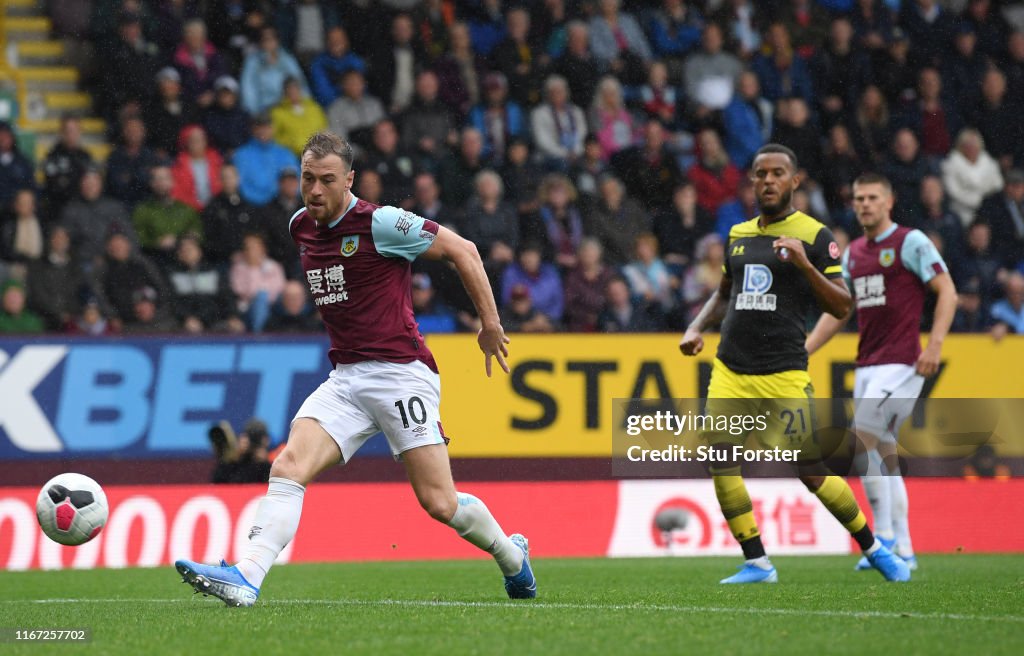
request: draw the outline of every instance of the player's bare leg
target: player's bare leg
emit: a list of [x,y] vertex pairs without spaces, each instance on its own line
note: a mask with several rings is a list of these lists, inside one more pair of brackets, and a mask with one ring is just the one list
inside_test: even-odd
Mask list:
[[293,423],[287,445],[272,465],[267,494],[258,506],[249,537],[249,543],[240,561],[233,568],[222,562],[219,567],[180,560],[174,564],[185,581],[191,584],[196,591],[217,596],[232,606],[249,606],[256,602],[262,583],[277,557],[292,539],[297,531],[302,508],[305,486],[324,470],[337,464],[341,459],[341,452],[337,444],[316,420],[301,417]]
[[483,502],[471,494],[457,492],[453,481],[446,445],[436,444],[414,448],[402,453],[402,460],[419,503],[432,518],[451,527],[465,540],[492,555],[505,577],[507,591],[512,598],[530,598],[536,595],[536,585],[528,559],[528,542],[520,535],[507,536]]

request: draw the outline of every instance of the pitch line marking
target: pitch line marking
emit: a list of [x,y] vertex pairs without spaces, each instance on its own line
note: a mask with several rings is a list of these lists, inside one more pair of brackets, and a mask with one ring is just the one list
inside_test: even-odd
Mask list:
[[[374,606],[436,607],[514,609],[546,609],[588,611],[666,612],[769,615],[792,616],[818,616],[822,617],[978,621],[1024,623],[1024,616],[1008,615],[973,615],[949,613],[896,612],[864,610],[808,610],[785,608],[758,608],[674,605],[668,604],[597,604],[558,602],[518,602],[419,600],[388,599],[374,600],[282,599],[261,601],[259,605],[285,605]],[[125,603],[180,604],[191,603],[191,599],[125,599],[102,598],[68,599],[51,599],[0,600],[0,604],[45,604],[94,603],[98,604]]]

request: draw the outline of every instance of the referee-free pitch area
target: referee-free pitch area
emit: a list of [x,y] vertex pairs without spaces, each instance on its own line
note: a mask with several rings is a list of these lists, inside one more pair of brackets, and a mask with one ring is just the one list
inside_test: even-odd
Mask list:
[[945,555],[920,557],[921,567],[910,584],[888,584],[876,572],[854,573],[855,557],[775,557],[781,580],[776,585],[722,586],[716,582],[733,571],[740,558],[592,559],[534,559],[540,596],[532,602],[505,599],[500,577],[491,561],[409,562],[278,566],[268,579],[256,608],[228,609],[220,601],[191,594],[172,568],[80,571],[0,573],[0,628],[91,628],[90,644],[0,644],[2,654],[331,654],[518,654],[744,654],[928,654],[955,653],[1020,654],[1024,648],[1024,556]]

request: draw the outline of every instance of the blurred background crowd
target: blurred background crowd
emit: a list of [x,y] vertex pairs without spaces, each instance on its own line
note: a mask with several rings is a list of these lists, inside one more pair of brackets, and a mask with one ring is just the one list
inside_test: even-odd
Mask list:
[[[64,115],[56,143],[39,163],[19,150],[16,123],[0,123],[0,333],[310,332],[320,329],[286,225],[299,207],[298,155],[309,133],[329,128],[355,145],[356,195],[370,202],[400,206],[447,226],[477,243],[508,332],[680,331],[718,285],[729,227],[758,214],[747,172],[753,153],[766,142],[784,143],[798,154],[804,179],[793,205],[828,224],[842,247],[860,233],[851,206],[851,182],[862,172],[877,171],[891,179],[896,193],[895,220],[926,232],[944,255],[960,293],[956,332],[1024,333],[1024,4],[994,0],[376,0],[60,0],[47,3],[53,30],[76,44],[74,61],[112,146],[102,162],[83,145],[82,118]],[[473,309],[454,272],[442,263],[416,261],[411,293],[423,333],[475,330]]]

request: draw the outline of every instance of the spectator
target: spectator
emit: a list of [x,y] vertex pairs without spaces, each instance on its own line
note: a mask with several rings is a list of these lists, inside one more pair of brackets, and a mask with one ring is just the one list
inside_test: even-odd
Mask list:
[[1003,188],[1003,179],[998,164],[985,150],[985,143],[978,131],[970,128],[962,130],[956,141],[956,147],[942,163],[942,172],[943,182],[951,202],[951,208],[960,218],[965,227],[972,223],[984,197],[991,193],[999,191]]
[[514,208],[503,200],[503,183],[499,175],[491,170],[487,169],[478,173],[474,179],[475,194],[470,198],[463,213],[459,234],[473,242],[479,250],[484,259],[489,259],[491,251],[496,248],[503,249],[508,253],[514,253],[519,244],[519,222]]
[[132,294],[132,313],[129,320],[124,323],[124,333],[137,335],[156,334],[168,334],[177,331],[181,326],[168,316],[164,307],[159,303],[160,299],[156,290],[148,285],[134,290]]
[[47,216],[56,217],[79,189],[81,179],[86,170],[93,165],[92,156],[81,146],[81,123],[79,117],[64,115],[60,122],[60,133],[58,141],[51,149],[42,163],[42,169],[45,176],[44,191],[47,207],[45,212]]
[[571,332],[595,332],[598,328],[598,318],[603,308],[605,300],[605,289],[614,276],[613,271],[603,262],[603,250],[599,241],[592,237],[586,237],[581,241],[577,254],[577,264],[567,275],[565,285],[565,319],[566,329]]
[[118,19],[118,38],[104,49],[104,62],[98,71],[98,99],[102,113],[109,118],[113,118],[119,109],[128,104],[139,106],[149,98],[151,90],[150,85],[159,67],[159,51],[156,45],[147,40],[144,35],[141,17],[137,12],[121,13]]
[[701,49],[691,54],[686,58],[684,69],[685,90],[688,103],[699,118],[704,118],[710,111],[723,109],[730,104],[739,76],[743,71],[743,64],[733,54],[723,51],[723,35],[720,27],[714,23],[709,23],[704,27],[701,39]]
[[271,110],[271,118],[275,141],[289,149],[297,156],[301,154],[306,142],[312,134],[327,129],[327,119],[322,109],[314,100],[304,95],[300,82],[292,77],[285,81],[283,96],[280,103]]
[[[673,205],[656,216],[653,226],[653,231],[661,247],[664,262],[669,266],[674,275],[681,276],[683,267],[688,266],[693,258],[697,241],[713,229],[715,224],[715,215],[708,212],[698,204],[698,194],[693,183],[687,180],[678,185],[673,194]],[[639,231],[633,236],[634,240],[639,235]]]
[[[891,107],[899,107],[915,101],[918,82],[917,71],[910,59],[910,45],[905,33],[901,28],[893,28],[884,49],[872,52],[871,66],[875,84],[881,89]],[[868,0],[858,0],[863,2]]]
[[[291,235],[289,225],[289,218],[304,206],[300,193],[299,172],[293,168],[284,168],[278,176],[277,194],[270,202],[256,210],[256,224],[264,240],[264,245],[270,257],[281,264],[284,268],[286,275],[293,276],[301,275],[298,252]],[[374,173],[367,171],[358,176],[357,183]],[[373,201],[358,194],[363,200]]]
[[440,190],[433,174],[428,172],[421,172],[413,179],[413,190],[414,202],[412,211],[419,216],[446,225],[455,220],[455,213],[451,208],[447,208],[440,200]]
[[704,22],[700,12],[696,7],[691,7],[683,0],[663,0],[660,9],[653,12],[648,22],[648,32],[651,38],[651,44],[654,54],[662,61],[670,65],[674,71],[673,78],[679,79],[682,69],[682,61],[699,42]]
[[669,83],[669,74],[667,66],[662,62],[657,60],[652,62],[648,70],[647,82],[639,88],[639,94],[638,103],[646,119],[658,119],[668,131],[672,131],[680,128],[678,111],[679,99],[676,87]]
[[81,271],[71,252],[71,241],[67,230],[61,226],[56,226],[50,232],[47,251],[45,257],[28,263],[27,284],[28,307],[43,318],[48,330],[55,331],[61,329],[79,314],[84,281]]
[[961,115],[970,110],[981,90],[981,82],[989,63],[989,59],[976,51],[976,36],[970,23],[962,21],[954,29],[953,51],[945,54],[942,70],[942,76],[948,97],[952,100]]
[[507,36],[490,55],[495,70],[501,73],[508,82],[509,94],[513,102],[521,106],[533,106],[539,103],[541,96],[541,86],[543,66],[543,52],[530,40],[531,21],[529,11],[524,7],[514,7],[509,9],[506,16]]
[[435,63],[434,70],[439,80],[439,97],[459,123],[463,122],[470,109],[482,100],[481,87],[481,80],[486,71],[486,62],[481,55],[474,51],[470,41],[469,28],[463,23],[454,23],[450,28],[449,38],[450,50]]
[[828,143],[825,150],[821,172],[819,176],[830,214],[836,217],[852,209],[852,183],[863,171],[864,167],[861,160],[853,146],[848,129],[841,122],[831,128],[828,133]]
[[519,285],[525,286],[528,290],[534,306],[553,323],[557,323],[561,320],[564,308],[564,297],[562,283],[556,268],[542,260],[542,250],[538,245],[528,243],[521,246],[517,260],[505,270],[502,280],[501,300],[504,308],[512,301],[512,290]]
[[[951,272],[955,272],[962,268],[961,263],[967,251],[964,239],[964,231],[959,218],[948,209],[941,180],[937,175],[929,174],[920,179],[920,204],[915,216],[918,222],[910,225],[923,230],[926,234],[937,233],[945,246],[946,254],[945,259]],[[984,210],[979,212],[982,217],[987,219],[988,215]]]
[[908,34],[912,48],[913,56],[915,61],[928,66],[935,66],[946,56],[952,37],[955,22],[953,16],[935,0],[909,0],[901,4],[899,21],[901,26]]
[[178,241],[176,259],[169,269],[168,276],[170,291],[169,303],[171,314],[187,333],[199,334],[209,330],[229,329],[233,332],[244,332],[244,326],[233,314],[234,300],[226,279],[217,268],[205,261],[199,240],[195,235],[185,234]]
[[974,222],[967,231],[966,242],[966,252],[960,263],[961,269],[953,272],[955,281],[958,287],[968,284],[975,280],[979,287],[983,307],[987,308],[991,307],[993,299],[1000,294],[999,282],[1005,275],[1005,270],[1001,269],[1000,263],[992,251],[990,226],[983,222]]
[[515,102],[508,100],[508,84],[503,73],[493,72],[485,76],[483,83],[483,91],[484,102],[477,105],[470,111],[468,122],[480,132],[484,140],[483,156],[496,164],[504,163],[506,147],[510,139],[524,136],[526,129],[522,108]]
[[166,289],[164,282],[159,271],[152,261],[142,255],[136,253],[133,245],[126,235],[119,232],[112,232],[106,241],[105,255],[93,270],[91,277],[91,288],[96,296],[103,315],[109,318],[113,329],[117,332],[124,322],[132,320],[135,312],[133,294],[136,290],[146,287],[162,291]]
[[362,156],[359,168],[363,171],[375,171],[380,177],[384,192],[384,203],[407,208],[412,205],[412,184],[415,168],[412,156],[399,146],[397,127],[391,119],[385,117],[374,126],[372,147]]
[[275,14],[275,24],[279,26],[282,41],[288,49],[294,53],[304,68],[308,68],[312,60],[324,51],[327,31],[338,24],[338,8],[332,3],[315,0],[298,0],[280,8]]
[[665,329],[663,317],[657,304],[644,304],[633,300],[628,284],[622,278],[614,278],[608,283],[605,293],[605,306],[598,320],[599,332],[614,333],[656,332]]
[[872,85],[865,88],[858,102],[851,127],[853,139],[859,155],[862,160],[877,167],[883,161],[892,136],[889,110],[887,102],[878,87]]
[[446,205],[455,208],[462,209],[473,192],[473,179],[484,167],[482,156],[482,136],[475,128],[467,127],[462,130],[459,151],[450,155],[442,161],[438,171],[438,179],[441,189],[442,199]]
[[730,43],[730,50],[734,50],[743,60],[749,61],[762,45],[762,26],[764,15],[759,15],[762,11],[762,5],[754,0],[726,0],[713,16],[714,21],[721,26]]
[[286,78],[295,78],[301,84],[303,92],[308,94],[307,84],[301,68],[295,58],[281,46],[275,28],[267,26],[261,30],[259,48],[246,56],[241,75],[241,105],[250,115],[257,115],[268,110],[280,101]]
[[181,78],[177,70],[172,67],[165,67],[156,74],[157,93],[143,113],[147,121],[149,145],[160,157],[173,157],[177,151],[177,141],[181,131],[185,126],[197,122],[198,113],[194,105],[182,95]]
[[821,129],[811,122],[810,108],[800,97],[778,101],[779,111],[773,134],[772,141],[786,146],[795,152],[802,169],[815,172],[815,177],[820,176],[823,167],[821,137]]
[[602,149],[602,157],[606,162],[613,155],[623,149],[631,147],[634,142],[635,128],[632,116],[625,107],[622,88],[617,79],[611,76],[605,76],[600,82],[589,112],[589,123],[591,131],[596,134]]
[[438,77],[433,71],[427,70],[420,73],[416,78],[416,95],[400,121],[402,129],[402,144],[424,160],[425,168],[434,169],[446,151],[446,147],[454,131],[454,123],[446,106],[438,100]]
[[854,106],[860,93],[872,79],[871,63],[869,57],[855,45],[853,25],[847,17],[838,17],[831,21],[828,42],[811,61],[815,90],[819,98],[819,105],[823,113],[826,124],[830,125],[838,120]]
[[740,181],[736,199],[721,206],[716,214],[715,231],[720,237],[724,243],[728,243],[732,227],[756,217],[759,212],[756,197],[752,180],[748,177],[743,177]]
[[1022,107],[1008,102],[1006,95],[1006,76],[996,68],[989,68],[984,72],[980,95],[968,113],[968,123],[979,130],[993,157],[998,160],[1001,169],[1005,171],[1011,168],[1015,158],[1024,153],[1024,140],[1016,124]]
[[677,160],[666,144],[664,129],[659,122],[648,120],[644,127],[643,139],[638,145],[620,152],[611,160],[612,168],[623,181],[630,195],[637,199],[648,211],[656,211],[670,204],[673,191],[684,177]]
[[984,200],[976,216],[990,225],[993,239],[999,259],[1006,268],[1013,269],[1024,263],[1024,169],[1010,169],[1006,175],[1006,184],[1001,193],[991,195]]
[[612,175],[606,175],[599,180],[599,198],[589,213],[591,226],[585,232],[598,238],[603,247],[606,259],[611,264],[616,266],[624,264],[628,261],[632,254],[630,250],[634,241],[639,235],[650,231],[651,225],[650,218],[645,210],[637,201],[626,194],[626,188],[621,180]]
[[426,61],[434,61],[442,55],[447,49],[448,44],[447,40],[448,28],[455,19],[455,6],[442,0],[427,0],[419,6],[413,20],[415,33],[419,35]]
[[209,27],[210,39],[220,51],[228,68],[233,71],[239,69],[244,58],[248,51],[254,48],[259,36],[258,30],[267,23],[266,14],[261,4],[250,3],[245,0],[215,0],[207,3],[204,16]]
[[994,322],[992,329],[992,334],[995,339],[999,340],[1009,332],[1016,334],[1024,334],[1024,275],[1015,272],[1010,274],[1005,283],[1005,298],[997,302],[992,306],[991,315]]
[[214,84],[215,102],[206,111],[203,117],[203,124],[214,146],[227,157],[233,156],[234,151],[248,141],[252,135],[251,123],[252,119],[239,104],[239,85],[234,78],[226,75],[217,79]]
[[585,139],[583,156],[570,169],[570,176],[580,194],[590,201],[594,200],[598,195],[599,180],[606,174],[611,174],[609,164],[603,157],[603,150],[597,135],[590,133]]
[[[270,438],[265,422],[252,417],[246,424],[242,432],[237,438],[237,444],[232,448],[220,447],[215,443],[218,461],[212,476],[212,482],[216,484],[227,483],[237,484],[252,483],[266,483],[270,477],[271,465],[268,456]],[[219,425],[210,430],[212,442],[215,438],[215,429],[220,428],[220,436],[224,435],[224,429]]]
[[35,189],[35,183],[33,165],[20,151],[17,147],[13,130],[10,124],[4,121],[0,121],[0,206],[5,207],[9,205],[17,191],[23,189]]
[[12,216],[8,219],[0,221],[0,261],[26,263],[37,261],[43,256],[45,244],[43,227],[37,215],[35,193],[29,189],[22,189],[16,192],[12,205]]
[[329,107],[339,95],[341,76],[349,70],[357,70],[365,75],[367,70],[363,58],[351,51],[348,35],[342,26],[334,26],[326,34],[326,50],[317,56],[311,64],[310,82],[315,100],[324,108]]
[[760,96],[760,84],[756,75],[751,71],[744,71],[738,78],[736,92],[722,114],[726,148],[730,160],[738,167],[745,170],[750,166],[757,150],[767,142],[773,131],[773,117],[774,109],[771,103]]
[[718,292],[723,275],[723,267],[725,258],[724,241],[717,233],[711,233],[704,236],[697,244],[695,252],[696,263],[686,271],[682,284],[682,300],[686,307],[686,315],[683,320],[687,323],[693,320],[713,294]]
[[937,168],[920,152],[917,139],[911,130],[904,128],[897,131],[892,140],[892,152],[882,166],[882,172],[889,180],[892,185],[896,202],[893,217],[898,223],[913,224],[912,206],[919,194],[920,182],[924,176],[938,173]]
[[[854,30],[856,42],[861,49],[876,53],[885,49],[895,36],[893,20],[893,14],[881,0],[856,0],[850,14],[850,18]],[[905,33],[900,29],[900,37],[905,43],[906,39]]]
[[[697,161],[687,172],[687,177],[693,181],[697,194],[697,202],[707,213],[714,214],[722,204],[735,199],[738,189],[741,173],[729,160],[718,135],[714,130],[704,129],[697,136]],[[801,102],[796,99],[790,102]]]
[[195,18],[189,20],[184,24],[181,43],[175,49],[172,60],[182,79],[183,96],[189,101],[204,109],[213,104],[215,95],[214,88],[215,81],[227,73],[227,68],[215,46],[207,38],[206,23],[201,19]]
[[584,233],[584,227],[580,212],[577,206],[577,191],[568,178],[562,174],[553,173],[546,176],[541,183],[538,193],[539,208],[536,214],[526,218],[524,224],[524,238],[531,242],[543,245],[542,254],[546,260],[552,260],[563,269],[571,268],[576,265],[576,255]]
[[629,284],[632,295],[641,302],[647,304],[656,304],[665,312],[672,310],[677,303],[676,290],[680,282],[671,275],[660,256],[657,239],[652,233],[643,233],[636,238],[634,244],[634,259],[623,268],[622,272]]
[[366,170],[361,173],[356,180],[354,192],[357,197],[367,202],[375,205],[379,205],[383,204],[383,186],[380,175],[375,170]]
[[255,208],[241,197],[238,169],[232,164],[227,164],[222,167],[220,176],[221,190],[206,206],[201,214],[206,255],[211,263],[223,269],[229,264],[232,254],[241,249],[243,235],[257,228],[258,217]]
[[958,305],[951,328],[952,333],[976,333],[989,332],[991,325],[991,317],[984,307],[980,293],[980,287],[976,279],[971,279],[963,286],[957,288],[958,296]]
[[977,36],[977,49],[981,54],[994,59],[1001,57],[1005,51],[1009,27],[1006,20],[1000,11],[994,10],[992,0],[968,0],[967,7],[961,16],[961,20],[969,24]]
[[929,157],[938,158],[945,157],[950,150],[953,138],[962,128],[959,114],[954,106],[943,99],[943,90],[942,79],[937,69],[929,67],[921,70],[918,76],[918,99],[894,122],[896,127],[907,127],[914,131],[919,137],[923,154]]
[[151,169],[151,196],[137,205],[132,215],[132,222],[138,234],[143,251],[149,255],[156,256],[162,261],[169,260],[179,238],[188,231],[200,235],[202,227],[198,213],[191,207],[173,196],[174,180],[171,169],[163,164]]
[[255,333],[261,332],[269,317],[271,307],[277,300],[284,288],[285,276],[281,264],[269,258],[263,237],[258,234],[249,234],[244,237],[242,251],[236,257],[230,272],[231,289],[238,298],[238,309],[242,314],[249,330]]
[[104,245],[111,234],[115,232],[122,233],[133,243],[137,244],[138,240],[127,209],[121,202],[103,195],[103,182],[99,171],[91,167],[82,176],[80,183],[80,197],[67,204],[60,216],[60,222],[68,231],[72,244],[72,249],[78,262],[87,269],[93,266],[95,259],[102,255]]
[[620,11],[620,0],[599,0],[596,14],[590,21],[590,45],[594,56],[627,84],[636,84],[644,79],[644,67],[652,58],[652,52],[645,36],[639,25],[632,15]]
[[570,102],[568,85],[564,77],[552,74],[545,82],[545,102],[532,110],[531,117],[532,135],[538,152],[548,170],[565,170],[583,153],[583,144],[586,133],[586,121],[582,110]]
[[509,202],[513,203],[521,217],[534,213],[539,207],[537,192],[543,173],[532,161],[529,146],[525,140],[514,136],[509,141],[507,148],[507,160],[500,173],[507,186],[506,197]]
[[212,197],[220,192],[220,169],[224,163],[221,155],[214,149],[209,147],[205,131],[199,125],[190,125],[183,128],[179,141],[179,153],[172,168],[173,184],[172,197],[198,211],[202,210]]
[[272,123],[268,115],[262,114],[253,119],[253,138],[234,152],[233,162],[237,168],[240,178],[240,193],[245,200],[255,206],[265,205],[272,200],[277,190],[278,180],[281,171],[288,168],[298,170],[299,162],[296,156],[285,147],[273,141],[273,132]]
[[[571,97],[581,104],[587,105],[591,102],[599,79],[607,66],[595,57],[590,48],[590,32],[587,24],[580,21],[570,21],[566,28],[567,40],[565,50],[553,64],[552,71],[567,81]],[[547,87],[545,82],[545,96]]]
[[70,320],[63,328],[65,333],[75,335],[80,335],[93,337],[115,335],[117,331],[112,323],[103,315],[98,301],[95,296],[89,296],[83,303],[81,312]]
[[37,314],[26,308],[26,296],[25,291],[21,283],[13,280],[7,280],[0,289],[0,334],[24,334],[41,333],[45,330],[43,321]]
[[788,30],[782,23],[775,22],[769,27],[767,33],[768,48],[766,53],[755,56],[751,67],[758,76],[764,97],[773,102],[786,97],[801,97],[810,105],[813,101],[812,79],[805,61],[794,49]]
[[1008,96],[1011,102],[1017,105],[1024,104],[1024,31],[1017,30],[1011,33],[1007,41],[1007,53],[1002,69],[1007,76]]
[[417,328],[422,334],[441,333],[452,333],[456,331],[456,317],[452,310],[436,299],[431,279],[427,273],[417,273],[412,276],[411,294],[413,310],[417,323]]
[[384,107],[378,99],[365,93],[366,85],[362,73],[353,69],[345,73],[342,77],[343,95],[333,102],[327,111],[331,131],[347,139],[360,150],[368,146],[373,125],[385,118]]
[[964,479],[968,481],[975,481],[981,478],[1005,481],[1010,479],[1012,475],[1010,468],[997,457],[994,447],[989,444],[982,444],[975,449],[968,462],[964,467]]
[[295,280],[289,280],[285,284],[278,303],[272,308],[271,315],[263,330],[268,333],[314,333],[322,330],[322,324],[318,315],[313,309],[309,302],[305,284]]
[[432,98],[427,99],[420,91],[422,72],[416,75],[423,57],[416,43],[413,22],[408,14],[400,13],[392,19],[389,48],[374,48],[370,64],[371,93],[382,101],[388,109],[388,114],[399,114],[410,108],[414,101],[414,92],[421,102],[433,102],[436,97],[436,87]]
[[151,149],[146,146],[146,127],[141,117],[137,115],[129,115],[122,122],[120,143],[110,154],[106,162],[108,194],[113,198],[123,203],[130,210],[147,195],[149,186],[149,171],[157,162],[157,158]]
[[555,331],[555,326],[550,317],[536,308],[533,303],[530,289],[526,284],[518,283],[511,288],[508,304],[501,309],[501,321],[510,333],[550,333]]

